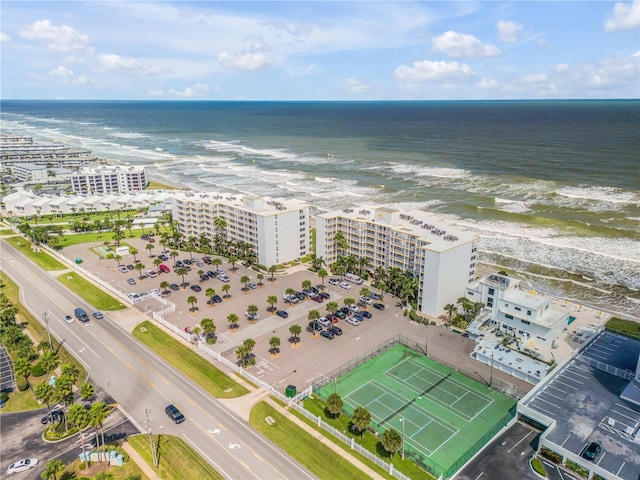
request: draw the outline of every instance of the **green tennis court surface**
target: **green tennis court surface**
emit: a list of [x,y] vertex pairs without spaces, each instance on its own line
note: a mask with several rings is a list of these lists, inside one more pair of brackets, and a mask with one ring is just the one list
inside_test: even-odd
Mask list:
[[[345,402],[344,410],[350,415],[357,406],[367,407],[372,416],[371,426],[380,434],[391,428],[404,433],[405,455],[434,475],[448,477],[454,473],[515,416],[515,401],[484,385],[426,357],[420,353],[402,345],[397,345],[348,373],[337,380],[337,391]],[[315,392],[319,397],[325,399],[334,391],[334,385],[330,384]]]

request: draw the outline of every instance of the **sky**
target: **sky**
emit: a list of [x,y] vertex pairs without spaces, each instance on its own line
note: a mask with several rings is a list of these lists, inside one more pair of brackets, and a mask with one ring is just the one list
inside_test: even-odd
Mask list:
[[1,1],[0,41],[1,99],[176,100],[408,100],[574,99],[640,98],[640,0],[626,2],[604,1],[492,1],[396,2],[372,1],[228,1],[224,2],[126,1]]

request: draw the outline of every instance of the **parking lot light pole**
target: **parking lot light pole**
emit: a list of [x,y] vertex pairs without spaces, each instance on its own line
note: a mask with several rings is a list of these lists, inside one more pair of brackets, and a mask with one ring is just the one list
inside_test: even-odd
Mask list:
[[402,424],[402,440],[401,444],[402,448],[402,452],[401,457],[404,462],[405,456],[405,452],[404,437],[405,431],[404,418],[401,418],[400,421]]
[[43,320],[46,326],[48,337],[50,349],[53,351],[53,349],[50,331],[49,328],[49,323],[48,312],[45,311],[43,315]]

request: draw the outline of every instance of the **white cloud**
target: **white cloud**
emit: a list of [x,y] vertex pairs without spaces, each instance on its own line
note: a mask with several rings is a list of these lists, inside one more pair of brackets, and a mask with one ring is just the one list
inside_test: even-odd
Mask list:
[[71,70],[63,66],[58,66],[47,73],[51,76],[59,78],[64,84],[73,85],[85,85],[93,83],[86,75],[82,74],[77,75]]
[[177,91],[173,89],[169,90],[169,93],[174,96],[184,98],[190,98],[197,97],[201,95],[209,90],[209,86],[202,84],[195,84],[197,85],[189,86],[185,87],[185,89],[181,91]]
[[498,56],[501,52],[496,46],[489,44],[484,44],[473,35],[463,34],[452,31],[448,31],[438,37],[432,38],[432,45],[434,50],[442,52],[454,58],[467,57],[483,57]]
[[365,93],[370,90],[370,85],[359,81],[353,78],[348,78],[343,85],[343,88],[349,92],[355,94]]
[[153,76],[161,75],[168,72],[163,72],[161,68],[157,66],[145,64],[136,59],[122,57],[115,54],[100,54],[98,58],[101,66],[101,70],[106,71],[119,71],[134,74]]
[[423,60],[414,62],[412,66],[401,65],[395,69],[394,75],[397,79],[410,82],[439,81],[445,80],[460,79],[471,77],[475,74],[468,65],[455,62],[435,61]]
[[297,68],[289,69],[287,74],[291,77],[296,78],[300,78],[304,77],[308,75],[317,69],[318,65],[316,64],[311,64],[306,66]]
[[616,3],[612,12],[607,17],[605,21],[605,31],[613,31],[628,30],[640,27],[640,0],[634,0],[631,4],[627,3]]
[[0,43],[6,43],[11,41],[11,37],[7,34],[3,32],[0,32]]
[[159,97],[164,95],[164,91],[160,90],[151,89],[147,91],[147,93],[148,95],[154,97]]
[[497,25],[498,31],[498,35],[500,40],[507,43],[511,43],[515,42],[519,39],[523,32],[523,25],[510,21],[499,21]]
[[497,80],[488,78],[482,78],[477,84],[478,87],[482,89],[493,89],[498,88],[501,86],[499,82]]
[[558,64],[554,66],[553,69],[556,73],[561,73],[565,72],[569,70],[569,66],[566,64]]
[[39,20],[34,23],[20,32],[20,36],[26,39],[33,40],[38,40],[47,42],[47,46],[50,50],[63,53],[87,49],[90,41],[88,36],[79,33],[71,27],[64,25],[59,27],[54,25],[48,20]]
[[241,54],[235,54],[227,52],[223,52],[218,55],[218,62],[226,68],[237,70],[258,70],[272,66],[272,61],[263,53],[252,53],[248,52]]
[[547,75],[543,73],[538,73],[540,74],[533,74],[527,75],[521,80],[525,83],[532,84],[536,84],[543,83],[548,81],[548,79]]

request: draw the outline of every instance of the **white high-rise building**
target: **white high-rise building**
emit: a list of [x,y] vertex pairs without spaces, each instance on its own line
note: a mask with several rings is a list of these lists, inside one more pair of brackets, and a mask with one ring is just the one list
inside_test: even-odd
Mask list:
[[216,225],[216,219],[224,220],[225,228],[221,233],[226,241],[236,242],[241,241],[251,245],[257,256],[257,262],[262,265],[269,266],[297,259],[308,254],[310,249],[309,222],[309,207],[306,203],[296,200],[278,200],[266,198],[247,197],[235,194],[197,193],[188,192],[175,195],[173,199],[173,219],[178,222],[180,232],[187,237],[198,237],[204,235],[213,241],[216,234],[220,231]]
[[145,189],[148,184],[146,172],[145,168],[140,166],[122,165],[105,165],[92,168],[85,168],[76,173],[72,174],[70,178],[73,191],[79,193],[95,193],[99,194],[124,192],[122,193],[141,191]]
[[[476,234],[432,214],[420,211],[404,212],[388,208],[351,208],[318,215],[316,219],[316,255],[324,258],[328,266],[336,262],[338,255],[352,255],[370,260],[370,269],[395,267],[412,273],[419,278],[418,309],[434,317],[442,313],[446,304],[453,303],[465,294],[467,285],[474,280],[476,257]],[[335,240],[337,232],[342,233],[346,241],[346,249],[341,248]]]

